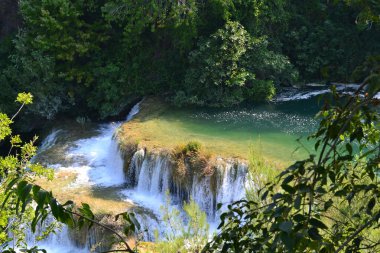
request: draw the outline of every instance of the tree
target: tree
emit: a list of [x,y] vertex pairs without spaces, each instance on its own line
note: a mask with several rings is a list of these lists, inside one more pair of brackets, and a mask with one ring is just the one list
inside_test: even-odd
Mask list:
[[[281,39],[283,53],[288,56],[291,61],[300,73],[301,80],[306,82],[315,81],[346,82],[359,82],[364,79],[357,79],[351,75],[356,67],[360,66],[368,56],[379,54],[380,50],[379,44],[374,42],[380,39],[379,27],[375,20],[369,13],[379,13],[378,9],[368,7],[378,5],[376,1],[352,1],[348,0],[334,1],[327,1],[313,0],[307,1],[291,0],[288,4],[288,30],[280,35]],[[368,17],[365,21],[360,17],[364,15]],[[367,2],[367,7],[364,6]]]
[[249,44],[250,38],[243,26],[236,22],[227,22],[224,28],[219,30],[208,39],[199,44],[199,49],[194,51],[190,55],[190,59],[191,67],[187,73],[185,82],[189,100],[197,104],[202,104],[218,106],[223,105],[232,105],[241,102],[243,99],[242,89],[248,81],[254,79],[254,75],[246,70],[241,64],[241,58],[247,50]]
[[214,106],[216,107],[236,105],[246,100],[257,101],[263,101],[271,99],[275,93],[274,84],[273,82],[288,78],[289,83],[294,79],[288,76],[285,72],[293,73],[292,67],[287,58],[268,49],[268,44],[265,37],[255,38],[251,36],[240,23],[236,22],[228,21],[223,28],[219,29],[207,39],[200,42],[197,49],[191,52],[189,56],[190,67],[186,73],[184,89],[177,92],[177,97],[173,100],[178,104],[192,104]]
[[334,102],[327,105],[318,115],[321,119],[319,129],[312,137],[315,141],[315,154],[311,154],[309,158],[295,163],[279,174],[277,178],[258,191],[259,202],[243,200],[237,202],[230,206],[228,211],[221,215],[220,233],[204,248],[203,252],[378,252],[380,248],[379,234],[380,230],[380,184],[378,178],[380,167],[380,130],[378,108],[379,102],[372,98],[380,91],[380,68],[372,69],[371,74],[360,86],[353,96],[348,99],[343,99],[334,91]]
[[10,54],[11,63],[4,71],[5,77],[12,86],[14,93],[25,91],[32,92],[36,98],[36,102],[28,108],[35,114],[50,119],[59,113],[66,110],[72,106],[86,104],[83,96],[95,81],[90,70],[92,56],[100,51],[102,43],[108,39],[108,35],[104,32],[106,24],[98,19],[100,15],[94,5],[94,1],[81,1],[59,0],[52,1],[34,0],[23,0],[18,3],[23,20],[23,25],[14,41],[15,50]]

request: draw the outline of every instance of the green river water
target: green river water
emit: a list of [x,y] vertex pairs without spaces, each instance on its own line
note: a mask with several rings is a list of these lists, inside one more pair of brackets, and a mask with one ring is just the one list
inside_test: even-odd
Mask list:
[[188,109],[168,108],[158,115],[140,123],[135,130],[141,132],[140,138],[147,140],[154,146],[170,146],[176,143],[186,143],[193,140],[198,141],[207,149],[220,156],[248,158],[251,151],[262,154],[269,159],[288,163],[298,159],[306,158],[309,152],[313,152],[313,143],[305,138],[315,131],[318,125],[318,120],[314,117],[321,107],[321,103],[317,97],[307,99],[279,102],[254,106],[243,106],[226,109]]

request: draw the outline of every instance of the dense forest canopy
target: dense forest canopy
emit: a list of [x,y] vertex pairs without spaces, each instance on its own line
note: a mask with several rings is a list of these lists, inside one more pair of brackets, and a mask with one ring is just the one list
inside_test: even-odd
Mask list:
[[211,0],[162,1],[152,0],[142,1],[120,0],[105,1],[61,0],[22,0],[18,1],[1,1],[1,11],[0,56],[1,110],[8,112],[14,107],[13,99],[19,91],[33,92],[36,103],[29,109],[36,116],[50,119],[61,113],[77,116],[89,116],[93,118],[103,118],[121,113],[137,98],[149,94],[163,94],[177,105],[231,106],[246,101],[253,102],[270,99],[279,85],[293,85],[317,81],[340,82],[354,82],[362,79],[367,73],[360,68],[371,56],[380,54],[380,28],[374,23],[367,21],[365,10],[369,8],[375,14],[379,8],[375,1],[365,5],[364,1],[278,0]]

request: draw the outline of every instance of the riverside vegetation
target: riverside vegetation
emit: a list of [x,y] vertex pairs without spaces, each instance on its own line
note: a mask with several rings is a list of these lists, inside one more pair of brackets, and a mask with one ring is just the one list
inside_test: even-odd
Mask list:
[[[10,115],[15,108],[13,101],[18,92],[29,91],[35,96],[35,103],[27,109],[30,113],[23,121],[36,122],[35,118],[53,118],[61,115],[97,119],[120,114],[140,97],[151,94],[164,96],[175,105],[230,106],[246,101],[253,102],[269,100],[280,85],[291,85],[313,81],[341,82],[360,81],[368,74],[368,68],[380,53],[380,33],[377,23],[378,1],[327,1],[314,0],[305,2],[297,0],[226,0],[146,1],[116,0],[109,1],[57,0],[52,1],[36,0],[23,0],[0,3],[5,14],[0,22],[5,28],[0,39],[0,79],[2,90],[0,97],[0,109]],[[20,30],[11,30],[19,24]]]
[[[179,250],[199,252],[380,252],[380,185],[378,179],[380,167],[380,135],[378,99],[373,98],[380,90],[380,72],[378,40],[379,6],[378,1],[311,1],[306,4],[296,1],[172,1],[148,1],[144,3],[125,0],[113,1],[21,0],[19,8],[24,23],[18,34],[1,40],[1,60],[0,141],[10,147],[0,158],[0,242],[3,252],[15,252],[15,248],[9,246],[11,232],[19,239],[16,243],[30,253],[45,252],[37,247],[28,248],[24,238],[17,236],[27,226],[35,233],[38,224],[52,216],[57,222],[73,227],[99,226],[109,231],[120,244],[118,252],[139,252],[138,244],[133,248],[127,238],[133,236],[138,237],[141,227],[134,214],[129,212],[118,214],[114,218],[123,220],[123,230],[119,231],[99,221],[87,203],[77,205],[71,201],[60,203],[53,194],[35,183],[38,177],[51,178],[54,172],[30,161],[36,154],[35,139],[25,142],[11,127],[15,119],[30,122],[37,117],[52,118],[60,114],[98,118],[119,114],[134,100],[146,94],[164,95],[174,104],[218,107],[268,99],[273,96],[275,85],[304,80],[348,81],[355,78],[364,80],[355,93],[343,98],[332,88],[333,100],[325,105],[319,114],[320,124],[311,138],[315,141],[314,150],[309,156],[294,163],[277,174],[267,173],[258,189],[247,194],[247,198],[231,204],[222,215],[218,233],[208,241],[204,214],[191,202],[184,206],[189,218],[188,227],[177,234],[167,234],[168,241],[158,241],[155,251],[174,252]],[[193,157],[197,158],[196,164],[205,160],[196,141],[175,149],[173,155],[182,160]],[[252,177],[267,170],[268,165],[260,157],[251,160]],[[172,222],[179,214],[163,206],[166,220],[176,226],[183,226],[180,220]],[[186,243],[193,238],[203,247],[186,248]],[[19,117],[24,105],[28,105],[28,115]],[[55,222],[43,235],[47,235],[55,229]],[[21,103],[19,110],[13,106],[17,92],[16,102]],[[33,92],[35,101],[30,93],[18,93],[24,90]],[[324,46],[327,39],[331,46]],[[15,112],[13,118],[6,115]]]

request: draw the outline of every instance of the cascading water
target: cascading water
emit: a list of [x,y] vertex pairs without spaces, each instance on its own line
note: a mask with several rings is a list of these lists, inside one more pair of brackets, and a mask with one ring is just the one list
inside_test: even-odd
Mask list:
[[[82,137],[81,130],[64,129],[54,130],[45,139],[40,148],[39,154],[35,160],[53,168],[58,172],[66,172],[75,173],[76,177],[69,187],[75,190],[81,187],[94,187],[100,192],[111,189],[114,193],[119,194],[124,201],[134,204],[134,210],[143,228],[149,228],[149,232],[144,235],[144,240],[155,240],[151,228],[157,228],[162,233],[165,229],[160,222],[160,207],[164,204],[166,190],[171,193],[174,205],[178,207],[185,201],[193,199],[198,203],[202,210],[206,211],[210,219],[214,220],[216,203],[229,203],[244,196],[244,181],[247,168],[245,165],[239,165],[220,160],[216,167],[215,177],[193,175],[186,187],[176,183],[173,178],[172,167],[169,157],[161,155],[149,155],[142,149],[135,152],[129,169],[124,172],[122,155],[114,138],[115,131],[122,123],[110,123],[98,127],[84,134],[85,138]],[[37,245],[41,248],[47,249],[49,253],[55,253],[90,252],[90,248],[97,242],[96,233],[85,233],[85,243],[76,242],[68,228],[64,226],[60,231],[39,242],[36,239],[37,235],[27,232],[28,246]],[[139,103],[131,111],[127,118],[129,120],[138,113]]]
[[[319,95],[331,93],[330,89],[322,86],[322,88],[317,90],[313,89],[312,90],[308,89],[300,90],[295,88],[291,88],[286,90],[282,92],[276,97],[274,99],[275,102],[282,102],[298,100],[305,100]],[[360,85],[356,84],[334,84],[336,88],[336,89],[339,93],[344,94],[352,95],[358,89]],[[373,97],[376,99],[380,99],[380,92]],[[309,85],[309,87],[314,87],[311,85]]]
[[[75,244],[75,243],[70,237],[69,229],[64,225],[57,233],[51,234],[45,239],[41,241],[37,241],[36,238],[41,235],[42,231],[38,231],[34,234],[29,230],[26,231],[27,237],[27,243],[29,247],[33,245],[38,245],[38,248],[44,249],[49,253],[59,252],[70,253],[86,253],[91,251],[89,245],[84,245],[81,247]],[[47,221],[43,224],[46,226]]]
[[[98,126],[94,129],[87,129],[83,127],[74,129],[61,129],[52,131],[50,135],[45,138],[36,161],[41,162],[53,168],[58,172],[68,172],[77,174],[75,180],[68,185],[73,190],[83,187],[91,187],[102,194],[111,193],[120,196],[120,201],[124,201],[134,205],[133,209],[143,228],[151,232],[144,234],[144,240],[155,240],[151,228],[157,228],[160,234],[167,229],[160,223],[161,217],[160,208],[165,202],[165,193],[169,192],[174,206],[180,208],[183,203],[192,199],[207,213],[210,222],[217,222],[215,218],[220,214],[216,210],[218,203],[228,204],[244,197],[248,166],[235,160],[229,160],[217,159],[214,165],[214,174],[208,175],[194,173],[181,182],[177,181],[170,155],[165,154],[151,154],[140,148],[134,153],[128,169],[124,170],[124,162],[118,144],[114,138],[115,131],[122,123],[110,123]],[[45,240],[36,243],[36,236],[29,233],[28,238],[29,247],[37,244],[42,248],[48,249],[50,253],[89,252],[92,245],[97,243],[96,233],[87,233],[85,243],[74,242],[68,228],[63,227],[61,231],[55,235],[51,235]],[[126,119],[130,120],[139,112],[139,103],[131,111]]]
[[[209,176],[194,173],[190,178],[186,178],[187,183],[183,184],[176,182],[175,175],[170,161],[170,157],[166,155],[154,154],[146,154],[144,150],[140,148],[133,156],[127,173],[128,185],[136,190],[139,196],[148,195],[157,197],[156,199],[162,200],[166,192],[169,191],[174,201],[180,204],[191,199],[193,199],[208,215],[213,222],[216,212],[216,206],[218,203],[229,204],[244,197],[245,193],[245,181],[248,169],[247,165],[233,160],[228,161],[220,159],[216,161],[214,174]],[[133,198],[133,192],[126,190],[126,195]]]
[[[113,123],[100,128],[100,135],[87,139],[80,140],[75,143],[76,147],[72,148],[67,155],[79,162],[68,168],[68,169],[76,171],[78,174],[82,175],[82,179],[86,179],[83,183],[93,185],[107,187],[120,185],[124,183],[123,162],[116,142],[113,138],[114,131],[120,124]],[[59,168],[63,170],[67,168]],[[75,166],[79,165],[79,167]]]
[[[64,130],[53,130],[50,135],[45,138],[34,161],[41,162],[57,171],[68,171],[77,174],[75,181],[69,186],[75,189],[82,186],[90,186],[100,188],[118,187],[124,184],[125,180],[123,169],[123,161],[118,148],[118,145],[114,138],[115,129],[122,123],[109,123],[111,124],[102,125],[88,138],[73,137],[76,131]],[[89,252],[92,245],[96,244],[96,233],[87,233],[87,242],[81,245],[77,245],[70,236],[70,230],[65,226],[55,234],[51,234],[45,239],[41,241],[37,241],[38,234],[32,234],[31,231],[26,231],[28,247],[38,244],[39,248],[47,249],[49,253],[60,253]],[[131,111],[127,118],[129,121],[138,111],[139,103]],[[47,226],[46,222],[43,226]]]

